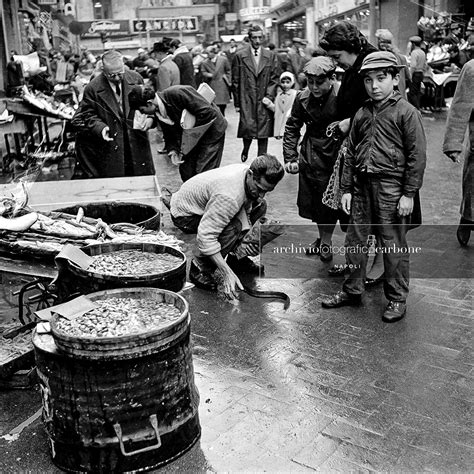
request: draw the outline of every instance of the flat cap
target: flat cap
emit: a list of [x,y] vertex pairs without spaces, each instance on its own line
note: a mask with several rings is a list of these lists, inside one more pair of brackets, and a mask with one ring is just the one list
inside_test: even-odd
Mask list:
[[372,53],[371,53],[364,58],[360,71],[379,69],[388,67],[392,67],[403,68],[404,65],[399,64],[397,57],[393,53],[386,51],[377,51]]
[[313,75],[318,76],[332,74],[336,71],[336,64],[332,58],[325,56],[317,56],[308,61],[304,67],[303,72],[307,75]]
[[308,44],[308,41],[304,39],[297,37],[293,37],[292,40],[293,43],[303,44],[304,45]]
[[420,44],[422,42],[422,38],[420,36],[414,35],[415,36],[411,36],[409,39],[410,42],[416,44]]
[[392,42],[393,40],[393,34],[387,29],[378,29],[375,34],[376,38],[389,42]]

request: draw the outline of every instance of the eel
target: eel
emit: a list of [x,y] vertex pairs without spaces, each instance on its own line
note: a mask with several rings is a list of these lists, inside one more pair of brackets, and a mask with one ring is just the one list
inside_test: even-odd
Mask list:
[[290,297],[286,293],[278,291],[264,290],[258,290],[243,284],[244,291],[250,296],[258,298],[264,298],[279,299],[283,301],[285,311],[290,305]]

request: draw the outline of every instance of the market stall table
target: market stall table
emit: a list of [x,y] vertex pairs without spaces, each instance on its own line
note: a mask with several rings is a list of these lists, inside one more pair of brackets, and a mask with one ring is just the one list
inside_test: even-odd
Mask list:
[[[160,189],[155,175],[148,176],[62,181],[45,181],[28,184],[28,207],[38,211],[50,211],[69,206],[90,203],[100,203],[113,201],[142,204],[147,204],[161,210]],[[19,299],[19,312],[18,316],[22,325],[26,322],[25,315],[28,319],[32,316],[27,304],[31,301],[46,305],[51,302],[52,297],[48,289],[49,284],[56,275],[57,271],[53,262],[47,262],[37,259],[18,258],[14,255],[2,255],[0,259],[0,272],[17,275],[23,275],[30,281],[17,292]],[[0,184],[0,196],[10,196],[19,189],[16,183]],[[31,296],[26,296],[31,292],[35,293]]]
[[451,72],[447,73],[443,73],[439,74],[433,73],[430,75],[425,76],[423,82],[427,91],[429,91],[427,95],[428,95],[432,98],[433,102],[432,108],[436,111],[439,111],[445,104],[445,89],[448,84],[453,83],[457,83],[459,77],[459,73],[454,73]]

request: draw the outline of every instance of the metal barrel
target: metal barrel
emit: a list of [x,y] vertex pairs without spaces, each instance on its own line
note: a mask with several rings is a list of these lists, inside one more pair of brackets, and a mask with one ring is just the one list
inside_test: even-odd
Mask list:
[[54,212],[60,212],[73,215],[76,215],[80,208],[83,208],[85,217],[96,219],[101,219],[108,224],[125,223],[130,223],[152,230],[160,230],[161,217],[160,210],[156,207],[146,204],[115,201],[107,201],[98,203],[85,203],[58,209]]

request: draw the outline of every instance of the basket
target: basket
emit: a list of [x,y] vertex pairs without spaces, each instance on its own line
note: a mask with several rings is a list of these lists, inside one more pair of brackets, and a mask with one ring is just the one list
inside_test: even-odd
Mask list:
[[165,302],[173,305],[180,310],[180,317],[154,330],[142,333],[113,337],[100,338],[71,336],[58,329],[58,321],[61,316],[55,314],[51,320],[51,330],[55,343],[60,351],[80,358],[95,359],[128,359],[147,355],[167,350],[172,345],[189,330],[190,320],[188,304],[184,298],[177,294],[167,290],[152,288],[137,287],[107,290],[86,295],[92,302],[113,297],[140,298],[152,298],[160,302]]

